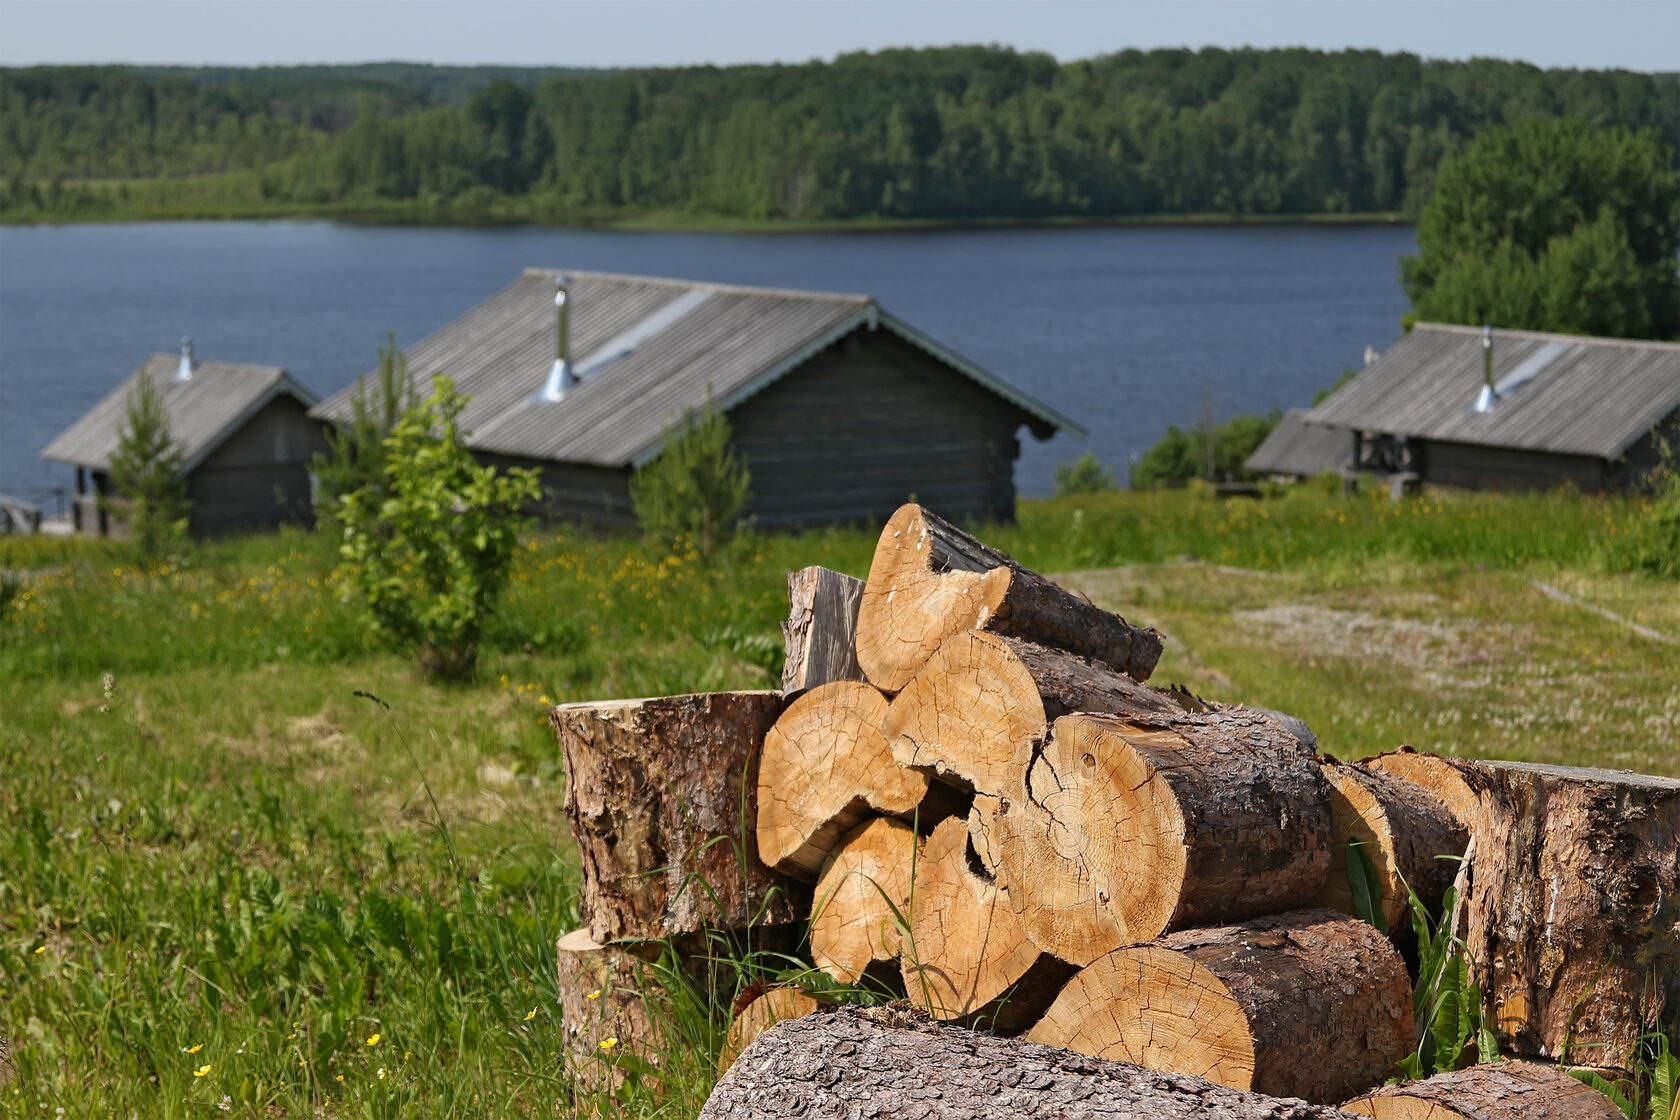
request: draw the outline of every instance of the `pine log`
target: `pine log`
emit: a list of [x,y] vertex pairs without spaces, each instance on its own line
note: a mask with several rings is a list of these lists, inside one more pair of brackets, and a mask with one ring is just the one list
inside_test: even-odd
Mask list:
[[1348,876],[1349,842],[1359,843],[1376,870],[1379,890],[1378,906],[1392,935],[1409,928],[1408,886],[1426,906],[1436,910],[1459,868],[1459,859],[1464,853],[1468,834],[1437,797],[1424,788],[1374,767],[1364,768],[1325,758],[1321,764],[1330,789],[1334,828],[1330,870],[1319,899],[1320,905],[1354,915],[1352,892]]
[[1358,760],[1355,764],[1361,768],[1381,771],[1424,788],[1444,804],[1459,826],[1467,829],[1475,815],[1476,795],[1462,777],[1456,760],[1402,746],[1396,750]]
[[907,997],[935,1018],[980,1025],[1003,1034],[1019,1031],[1038,1019],[1074,968],[1044,953],[1029,940],[1015,916],[1006,891],[971,863],[967,821],[952,817],[940,823],[926,841],[917,864],[911,908],[911,943],[905,946],[901,964]]
[[926,776],[899,766],[880,729],[889,705],[883,694],[867,683],[838,681],[818,686],[793,701],[766,734],[758,773],[756,837],[760,859],[777,870],[813,882],[839,838],[875,812],[912,817],[928,791]]
[[780,1021],[800,1018],[818,1011],[822,1005],[815,996],[797,986],[785,986],[766,989],[753,998],[734,1015],[719,1055],[717,1070],[718,1076],[722,1077],[751,1043]]
[[855,631],[865,581],[818,566],[810,566],[788,575],[789,617],[782,625],[786,650],[782,679],[783,696],[790,698],[808,689],[836,681],[865,681],[855,653]]
[[1322,910],[1272,916],[1233,926],[1177,932],[1147,945],[1116,950],[1079,972],[1028,1036],[1029,1040],[1175,1072],[1193,1074],[1233,1088],[1324,1103],[1338,1101],[1383,1081],[1412,1049],[1414,1040],[1409,977],[1403,960],[1387,939],[1365,922]]
[[595,941],[655,940],[697,933],[709,927],[732,929],[797,922],[805,915],[809,889],[766,868],[757,857],[751,828],[756,818],[756,768],[763,737],[780,713],[782,701],[778,692],[719,693],[562,705],[551,713],[566,768],[565,809],[578,846],[583,875],[580,914]]
[[565,1044],[572,1069],[582,1072],[594,1069],[617,1084],[612,1060],[618,1053],[631,1053],[654,1065],[660,1061],[659,1047],[653,1035],[645,997],[655,986],[647,963],[626,950],[594,941],[585,928],[563,935],[557,942],[557,978]]
[[1527,1061],[1506,1060],[1439,1074],[1428,1079],[1383,1088],[1342,1105],[1343,1111],[1384,1120],[1623,1120],[1622,1114],[1609,1098],[1555,1066]]
[[976,1033],[891,1008],[827,1010],[775,1026],[747,1048],[712,1093],[699,1120],[861,1120],[872,1117],[929,1120],[995,1120],[1011,1117],[1075,1120],[1323,1120],[1346,1116],[1332,1109],[1238,1092],[1192,1077],[1162,1073],[1024,1042]]
[[907,824],[887,818],[877,818],[862,825],[844,837],[827,862],[814,890],[809,940],[815,965],[844,983],[857,983],[876,962],[897,962],[902,952],[900,924],[910,918],[912,872],[922,841]]
[[1059,587],[921,507],[911,504],[902,506],[885,525],[873,558],[858,616],[856,646],[858,662],[869,680],[888,693],[900,691],[948,638],[973,628],[1023,639],[1089,656],[1140,680],[1147,679],[1163,649],[1158,631],[1139,628]]

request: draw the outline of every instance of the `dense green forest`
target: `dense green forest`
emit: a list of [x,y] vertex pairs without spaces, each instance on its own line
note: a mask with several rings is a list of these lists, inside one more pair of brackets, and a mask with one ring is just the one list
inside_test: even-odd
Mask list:
[[1132,51],[1072,62],[997,48],[958,47],[851,54],[829,63],[626,71],[454,70],[400,64],[237,71],[45,68],[0,70],[0,213],[14,220],[76,217],[351,211],[544,218],[655,216],[696,219],[813,221],[1086,218],[1162,215],[1298,216],[1419,211],[1440,161],[1487,127],[1538,116],[1661,131],[1670,148],[1680,148],[1680,74],[1552,70],[1499,60],[1424,61],[1407,54],[1281,50]]

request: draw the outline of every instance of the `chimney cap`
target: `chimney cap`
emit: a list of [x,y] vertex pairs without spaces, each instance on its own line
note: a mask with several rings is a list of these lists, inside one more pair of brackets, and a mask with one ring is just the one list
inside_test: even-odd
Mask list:
[[184,334],[182,340],[180,361],[177,371],[175,381],[185,381],[191,379],[195,366],[195,362],[191,337]]

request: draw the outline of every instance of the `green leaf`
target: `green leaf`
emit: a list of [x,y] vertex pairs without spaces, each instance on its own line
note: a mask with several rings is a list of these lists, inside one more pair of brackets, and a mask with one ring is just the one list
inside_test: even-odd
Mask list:
[[1386,935],[1389,931],[1381,909],[1381,888],[1377,869],[1366,849],[1365,842],[1351,837],[1347,843],[1346,870],[1355,915]]

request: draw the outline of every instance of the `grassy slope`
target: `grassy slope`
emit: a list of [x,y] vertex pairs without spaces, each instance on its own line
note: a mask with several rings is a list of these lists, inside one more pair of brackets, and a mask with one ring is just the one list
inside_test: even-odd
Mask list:
[[[0,1099],[2,1112],[185,1116],[212,1112],[224,1096],[235,1115],[401,1115],[553,1115],[557,1098],[584,1115],[613,1107],[572,1080],[561,1063],[550,946],[575,920],[575,880],[543,709],[553,700],[762,685],[777,660],[783,572],[812,561],[862,573],[873,541],[867,530],[744,538],[713,571],[624,542],[544,535],[525,551],[476,685],[446,691],[418,683],[402,659],[365,648],[356,620],[335,600],[326,543],[302,534],[215,545],[158,574],[135,572],[110,545],[0,541],[0,568],[28,569],[0,625],[0,1032],[14,1040],[19,1077]],[[1041,571],[1080,571],[1067,581],[1170,635],[1159,679],[1301,713],[1335,752],[1353,756],[1396,744],[1679,774],[1680,646],[1659,643],[1534,591],[1533,577],[1680,636],[1680,599],[1673,584],[1614,572],[1621,539],[1641,527],[1643,504],[1567,497],[1341,501],[1304,489],[1276,501],[1217,503],[1192,492],[1026,503],[1020,524],[984,534]],[[719,1017],[679,1015],[678,1073],[620,1103],[630,1115],[692,1115],[706,1090]]]

